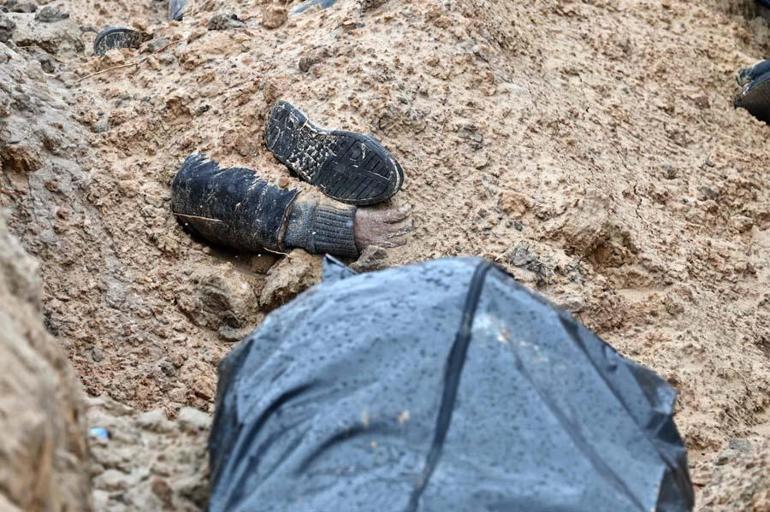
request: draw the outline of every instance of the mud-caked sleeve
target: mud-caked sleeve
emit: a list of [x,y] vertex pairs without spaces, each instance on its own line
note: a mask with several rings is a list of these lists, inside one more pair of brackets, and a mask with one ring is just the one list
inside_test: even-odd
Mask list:
[[356,208],[339,203],[321,203],[314,201],[296,201],[292,208],[286,230],[285,239],[285,247],[299,247],[315,254],[331,254],[339,257],[356,258],[359,252],[354,237],[354,224]]

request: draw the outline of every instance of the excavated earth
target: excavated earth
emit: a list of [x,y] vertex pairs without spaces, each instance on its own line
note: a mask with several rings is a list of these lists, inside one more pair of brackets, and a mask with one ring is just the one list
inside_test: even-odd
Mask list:
[[[339,0],[331,7],[287,16],[294,3],[247,0],[194,0],[182,22],[167,22],[165,2],[153,0],[62,0],[49,4],[69,16],[55,21],[40,15],[44,1],[6,0],[0,21],[0,109],[0,201],[10,230],[40,267],[39,297],[19,312],[12,300],[0,306],[16,318],[37,314],[50,350],[66,352],[74,372],[61,360],[59,375],[80,377],[82,393],[62,388],[65,415],[84,407],[85,417],[68,418],[56,445],[75,454],[64,471],[59,501],[83,502],[84,484],[71,475],[87,459],[95,510],[199,510],[206,505],[205,440],[216,390],[216,368],[220,359],[269,312],[318,280],[321,259],[296,250],[289,254],[235,254],[188,238],[169,211],[169,184],[180,162],[192,151],[203,151],[225,164],[251,167],[278,186],[306,188],[263,147],[263,127],[271,104],[280,97],[295,103],[321,124],[372,133],[395,153],[408,177],[394,205],[412,205],[415,229],[404,248],[368,251],[355,265],[362,271],[450,255],[478,255],[494,260],[523,282],[570,311],[626,355],[654,369],[680,390],[676,420],[688,445],[699,510],[770,511],[770,257],[770,127],[731,107],[737,69],[769,55],[770,29],[750,0],[534,0],[527,2],[484,0]],[[92,55],[95,32],[108,25],[127,25],[147,33],[142,47]],[[0,471],[0,494],[20,509],[44,510],[46,492],[30,507],[5,491],[17,476]],[[87,427],[107,427],[110,439],[91,438],[88,458],[77,445]]]

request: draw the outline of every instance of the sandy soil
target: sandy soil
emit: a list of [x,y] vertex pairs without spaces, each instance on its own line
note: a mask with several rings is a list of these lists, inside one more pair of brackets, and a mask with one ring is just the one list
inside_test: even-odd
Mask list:
[[[263,126],[271,103],[281,97],[295,103],[324,125],[371,132],[395,152],[407,173],[407,184],[394,203],[413,205],[416,230],[407,245],[368,265],[392,265],[449,255],[470,254],[488,257],[572,312],[623,353],[655,369],[680,390],[678,425],[686,438],[703,511],[770,507],[760,490],[737,492],[734,478],[749,460],[765,460],[760,439],[770,436],[770,208],[768,127],[731,106],[735,70],[766,56],[770,32],[749,1],[613,0],[505,2],[474,0],[360,2],[341,0],[332,8],[285,19],[283,5],[248,1],[198,1],[182,23],[166,23],[163,1],[56,1],[71,19],[42,27],[28,14],[16,14],[15,51],[31,60],[29,77],[21,77],[7,131],[19,140],[0,146],[3,171],[0,203],[10,209],[9,224],[42,264],[46,324],[67,349],[87,392],[141,411],[160,408],[173,418],[183,406],[212,411],[218,360],[271,309],[315,281],[319,259],[296,251],[289,260],[277,255],[237,255],[191,241],[168,212],[169,184],[179,162],[194,149],[204,151],[226,164],[248,165],[278,184],[302,187],[262,146]],[[90,55],[95,28],[129,23],[153,36],[140,50],[112,51],[100,59]],[[100,504],[109,510],[134,507],[123,491],[105,488],[96,478]],[[245,20],[245,28],[210,31],[207,22],[223,7]],[[24,104],[25,87],[46,87],[52,100]],[[170,503],[185,499],[171,474]],[[165,433],[161,441],[173,446],[178,437]]]

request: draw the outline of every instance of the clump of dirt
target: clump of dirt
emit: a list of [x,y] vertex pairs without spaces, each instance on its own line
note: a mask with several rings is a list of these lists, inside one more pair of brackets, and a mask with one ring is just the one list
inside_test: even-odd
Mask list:
[[[770,212],[768,127],[731,106],[735,70],[766,56],[770,31],[750,2],[668,0],[620,2],[613,0],[502,2],[487,0],[359,2],[340,0],[330,7],[287,17],[293,2],[193,1],[181,23],[165,21],[165,2],[55,2],[70,17],[38,28],[33,13],[6,13],[15,26],[7,45],[0,44],[0,62],[15,62],[12,73],[0,65],[0,160],[3,170],[0,203],[9,208],[12,228],[42,264],[45,323],[66,348],[89,395],[104,395],[139,410],[161,408],[172,417],[185,406],[211,411],[218,362],[241,334],[259,323],[265,312],[307,287],[318,273],[304,255],[297,272],[279,255],[235,254],[205,245],[185,234],[168,210],[169,183],[182,159],[195,150],[206,152],[224,164],[250,166],[277,185],[307,189],[271,156],[263,144],[263,124],[275,99],[289,99],[325,125],[372,133],[392,149],[406,170],[407,182],[394,203],[413,205],[416,230],[406,247],[366,256],[359,269],[466,253],[489,258],[573,313],[621,351],[662,374],[681,391],[677,421],[688,443],[693,468],[709,467],[727,445],[770,433],[770,266]],[[99,59],[88,50],[99,27],[126,24],[153,36],[139,50],[112,50]],[[716,494],[733,497],[719,473],[706,471],[697,482],[704,508],[717,507]],[[211,20],[224,11],[240,21],[209,31]],[[742,461],[729,457],[720,468],[740,470]]]
[[713,510],[743,512],[762,512],[770,510],[770,446],[766,437],[753,440],[739,440],[731,441],[728,446],[712,459],[696,468],[695,481],[702,479],[710,483],[701,494],[700,508],[704,510]]

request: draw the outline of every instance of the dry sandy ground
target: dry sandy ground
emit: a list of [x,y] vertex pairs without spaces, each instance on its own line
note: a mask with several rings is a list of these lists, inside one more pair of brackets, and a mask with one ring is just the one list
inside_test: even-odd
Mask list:
[[[88,393],[139,410],[161,409],[174,417],[183,406],[212,411],[218,361],[265,313],[314,281],[319,259],[296,251],[287,260],[275,255],[236,255],[191,241],[168,212],[169,183],[181,159],[198,149],[225,163],[252,167],[278,184],[302,187],[263,147],[263,125],[271,103],[279,97],[293,101],[323,125],[372,132],[395,152],[407,173],[407,184],[394,203],[413,205],[416,230],[406,246],[360,263],[365,269],[463,253],[488,257],[572,312],[623,353],[655,369],[680,390],[677,422],[687,441],[701,510],[770,510],[767,448],[760,441],[770,435],[770,162],[767,126],[731,107],[735,70],[767,55],[770,31],[749,1],[609,0],[508,2],[485,0],[390,0],[381,5],[341,0],[332,8],[283,19],[283,5],[248,1],[197,1],[182,23],[166,23],[163,1],[56,1],[72,17],[40,29],[29,15],[17,14],[16,51],[31,59],[29,77],[20,77],[17,97],[29,93],[24,87],[46,87],[51,101],[11,104],[13,145],[0,145],[3,169],[0,204],[9,207],[9,224],[42,264],[46,326],[65,345]],[[114,510],[148,507],[193,508],[203,500],[193,480],[203,454],[196,452],[160,469],[134,475],[158,464],[147,460],[202,436],[181,425],[141,427],[132,411],[110,416],[100,404],[92,418],[135,433],[111,444],[125,454],[110,462],[110,450],[96,447],[98,507]],[[139,50],[113,51],[101,59],[90,55],[95,28],[130,23],[154,36]],[[208,20],[223,7],[245,20],[245,28],[209,31]],[[154,439],[139,455],[128,448],[144,436]],[[102,471],[118,470],[107,486]]]

